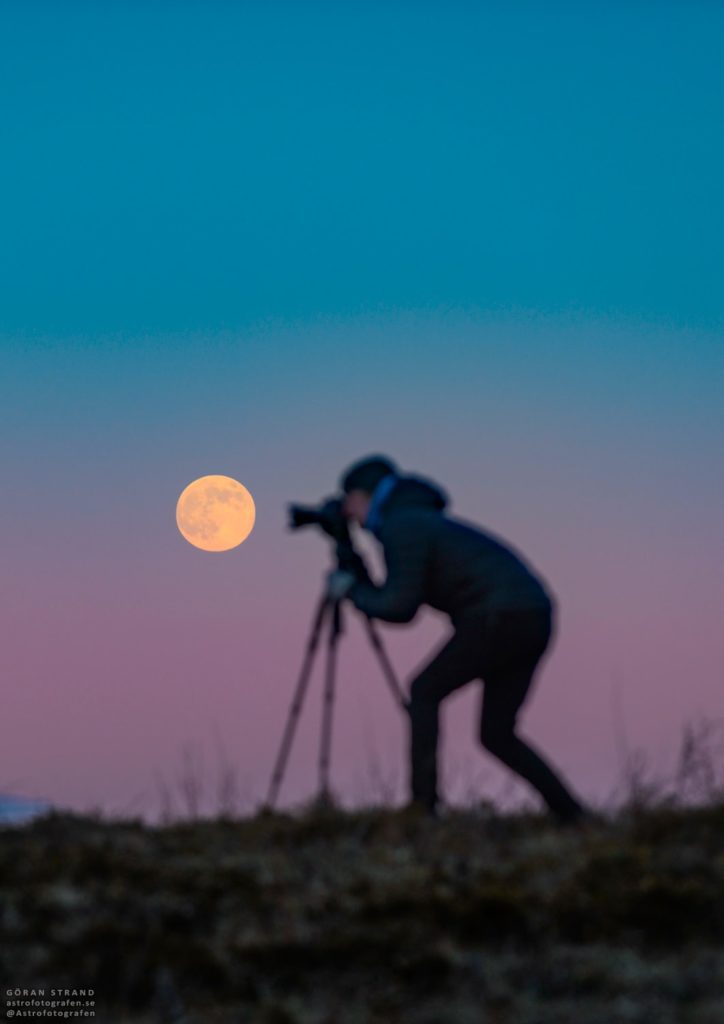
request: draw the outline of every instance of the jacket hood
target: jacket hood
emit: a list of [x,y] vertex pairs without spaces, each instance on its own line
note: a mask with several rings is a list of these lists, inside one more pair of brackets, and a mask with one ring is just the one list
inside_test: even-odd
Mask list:
[[448,504],[448,498],[445,492],[438,486],[422,478],[413,476],[400,477],[381,509],[382,520],[392,511],[396,509],[414,507],[435,509],[441,512]]

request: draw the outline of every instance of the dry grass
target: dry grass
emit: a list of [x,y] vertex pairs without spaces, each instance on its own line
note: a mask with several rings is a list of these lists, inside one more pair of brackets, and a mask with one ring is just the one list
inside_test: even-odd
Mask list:
[[137,821],[110,823],[90,818],[51,814],[24,829],[4,829],[0,868],[3,914],[2,985],[95,987],[108,1021],[222,1021],[249,1024],[463,1024],[489,1021],[498,1024],[607,1024],[611,1021],[720,1022],[724,1004],[724,804],[696,809],[659,808],[604,822],[582,834],[557,831],[540,816],[461,812],[430,822],[393,809],[346,813],[331,809],[150,828]]
[[227,758],[215,789],[222,813],[209,820],[197,820],[207,786],[202,763],[186,750],[173,794],[168,786],[165,824],[152,828],[140,820],[51,813],[22,828],[0,829],[0,981],[6,987],[93,987],[103,1008],[97,1020],[130,1024],[496,1024],[721,1024],[724,1014],[724,790],[721,725],[703,721],[687,726],[670,777],[656,780],[641,754],[626,754],[617,799],[598,824],[582,832],[559,831],[537,813],[500,814],[484,800],[433,822],[387,807],[349,811],[312,806],[298,813],[238,815],[238,790]]

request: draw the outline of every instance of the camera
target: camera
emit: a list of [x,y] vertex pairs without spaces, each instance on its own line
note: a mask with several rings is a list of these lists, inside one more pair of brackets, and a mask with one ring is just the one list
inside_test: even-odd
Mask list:
[[338,497],[330,497],[317,506],[305,506],[293,504],[289,505],[289,525],[291,529],[297,529],[310,525],[316,525],[329,536],[340,544],[350,544],[351,540],[347,521],[342,511],[342,499]]
[[363,559],[355,549],[350,535],[349,526],[342,509],[342,499],[338,497],[330,497],[317,506],[289,505],[289,527],[294,530],[310,525],[315,525],[336,542],[336,559],[338,568],[352,573],[360,582],[370,582],[371,578]]

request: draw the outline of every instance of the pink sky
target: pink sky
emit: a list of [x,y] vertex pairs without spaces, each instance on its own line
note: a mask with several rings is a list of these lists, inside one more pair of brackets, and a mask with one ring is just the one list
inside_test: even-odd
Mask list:
[[[385,450],[404,467],[438,480],[452,495],[454,513],[490,528],[519,548],[548,581],[560,602],[560,629],[523,718],[524,730],[589,800],[608,797],[621,771],[614,720],[622,714],[630,747],[644,747],[659,771],[671,770],[686,720],[721,715],[721,666],[724,658],[721,501],[715,462],[719,357],[709,347],[687,362],[688,336],[662,332],[670,370],[662,372],[655,349],[637,353],[604,326],[532,328],[462,324],[417,325],[416,388],[405,390],[375,378],[375,353],[394,336],[402,352],[413,331],[403,324],[347,325],[346,367],[328,364],[330,328],[297,336],[309,353],[307,390],[300,385],[293,330],[276,339],[291,354],[284,374],[271,348],[241,361],[248,339],[226,340],[206,366],[165,351],[140,353],[110,346],[102,357],[83,350],[50,349],[35,366],[17,364],[15,383],[31,396],[16,412],[29,425],[8,452],[6,584],[1,597],[4,628],[0,791],[47,799],[62,806],[156,814],[159,772],[174,787],[184,746],[192,743],[203,759],[205,808],[214,810],[218,738],[237,772],[246,807],[264,796],[328,556],[325,539],[312,532],[287,533],[285,501],[312,501],[333,491],[343,466],[367,451]],[[341,648],[332,779],[346,803],[374,797],[379,774],[402,796],[406,774],[406,732],[353,615]],[[255,496],[258,523],[247,543],[229,553],[205,554],[186,544],[174,525],[175,500],[191,478],[217,471],[240,479]],[[444,766],[450,798],[501,794],[509,777],[476,744],[479,683],[456,694],[444,707]],[[281,802],[301,800],[314,792],[322,671],[319,662]],[[392,659],[405,680],[446,632],[446,623],[427,610],[411,628],[384,628]],[[535,366],[514,379],[507,360],[566,350],[558,380],[536,389]],[[442,344],[456,356],[456,370],[435,371]],[[496,364],[480,357],[488,336],[503,345]],[[334,384],[344,368],[355,382],[345,401]],[[43,431],[28,413],[34,404],[46,419]],[[54,383],[62,373],[71,384],[65,393]]]

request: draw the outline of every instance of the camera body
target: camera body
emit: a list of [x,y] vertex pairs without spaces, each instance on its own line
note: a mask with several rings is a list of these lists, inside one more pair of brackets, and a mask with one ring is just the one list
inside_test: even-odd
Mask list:
[[330,497],[317,506],[305,506],[293,504],[289,505],[289,523],[290,529],[296,530],[309,525],[317,526],[336,543],[336,560],[339,568],[353,573],[359,581],[370,582],[370,577],[364,561],[354,547],[350,533],[348,521],[344,515],[341,497]]
[[343,513],[342,504],[342,499],[338,497],[330,497],[317,506],[305,506],[293,504],[289,505],[289,525],[291,529],[297,529],[310,525],[316,525],[325,533],[339,543],[351,543],[348,523]]

